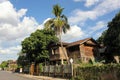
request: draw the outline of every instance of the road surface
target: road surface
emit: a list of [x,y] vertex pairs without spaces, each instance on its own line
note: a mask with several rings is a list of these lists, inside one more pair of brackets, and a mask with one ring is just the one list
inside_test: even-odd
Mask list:
[[21,76],[18,74],[10,72],[4,71],[0,71],[0,80],[36,80],[34,79],[33,79]]

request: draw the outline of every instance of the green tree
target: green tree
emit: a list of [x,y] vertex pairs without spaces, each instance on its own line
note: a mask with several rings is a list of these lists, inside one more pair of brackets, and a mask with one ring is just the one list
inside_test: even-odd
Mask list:
[[[112,20],[112,21],[108,23],[108,29],[104,39],[104,43],[107,48],[107,53],[109,53],[109,55],[113,56],[111,57],[109,57],[112,62],[114,59],[116,58],[112,58],[115,57],[115,55],[120,55],[120,11]],[[113,59],[112,61],[111,59],[112,59]]]
[[49,20],[44,24],[46,30],[47,28],[47,30],[51,29],[55,31],[56,35],[59,39],[59,41],[61,44],[62,50],[64,54],[66,57],[67,60],[67,56],[64,51],[63,46],[61,39],[62,32],[66,33],[68,29],[69,31],[70,27],[68,23],[67,17],[66,16],[62,14],[64,8],[62,8],[58,5],[54,5],[53,7],[53,11],[52,12],[55,16],[56,17]]
[[97,40],[97,41],[99,44],[103,44],[105,35],[106,35],[107,31],[106,29],[105,32],[104,30],[102,34]]
[[17,63],[19,67],[23,67],[27,65],[29,65],[29,61],[27,60],[27,56],[25,56],[19,55],[18,60],[17,58]]
[[3,61],[0,66],[0,67],[4,69],[4,68],[8,67],[8,62],[7,61]]
[[26,59],[24,60],[29,60],[30,64],[32,62],[38,63],[39,62],[44,62],[44,61],[49,59],[48,48],[47,46],[49,46],[47,45],[51,43],[49,42],[57,42],[58,41],[57,37],[56,37],[54,32],[50,30],[36,30],[35,32],[30,35],[30,37],[25,38],[22,42],[22,53],[24,54],[25,52],[26,56]]

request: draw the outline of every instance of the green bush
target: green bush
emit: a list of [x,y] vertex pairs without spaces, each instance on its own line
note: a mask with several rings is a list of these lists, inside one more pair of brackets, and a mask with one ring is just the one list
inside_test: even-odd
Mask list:
[[[88,66],[84,67],[86,66],[82,67],[78,67],[75,69],[76,75],[75,80],[107,80],[105,79],[100,79],[103,78],[104,75],[107,76],[105,75],[112,74],[112,76],[113,78],[116,77],[118,79],[120,79],[120,64],[105,64],[107,65],[95,66]],[[115,80],[115,79],[111,79],[111,80]]]
[[43,72],[43,64],[41,62],[39,65],[40,72]]

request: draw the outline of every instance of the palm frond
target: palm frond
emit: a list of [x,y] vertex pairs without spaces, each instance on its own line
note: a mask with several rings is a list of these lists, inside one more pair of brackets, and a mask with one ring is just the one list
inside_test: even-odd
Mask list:
[[47,21],[46,22],[44,25],[45,29],[50,29],[53,24],[54,19],[51,19]]
[[53,6],[53,11],[52,12],[56,17],[61,16],[62,12],[64,8],[61,8],[58,4]]
[[69,24],[65,24],[62,29],[65,34],[67,31],[68,30],[70,30],[70,25]]
[[67,22],[68,22],[68,20],[66,16],[64,15],[62,15],[61,18]]
[[58,4],[53,6],[53,11],[52,11],[56,18],[51,19],[47,21],[44,25],[46,29],[51,29],[55,31],[56,35],[60,35],[62,32],[66,33],[68,29],[69,30],[70,29],[70,25],[68,23],[67,17],[64,15],[62,15],[62,12],[64,8],[61,8]]

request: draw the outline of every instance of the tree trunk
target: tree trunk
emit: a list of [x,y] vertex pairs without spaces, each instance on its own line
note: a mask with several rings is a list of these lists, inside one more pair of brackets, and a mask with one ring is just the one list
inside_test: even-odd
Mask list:
[[[67,53],[65,53],[62,41],[61,37],[62,31],[61,27],[60,26],[60,30],[59,37],[60,43],[62,50],[63,53],[66,59],[67,63],[69,63],[68,60],[68,58]],[[64,62],[64,59],[63,60]]]

